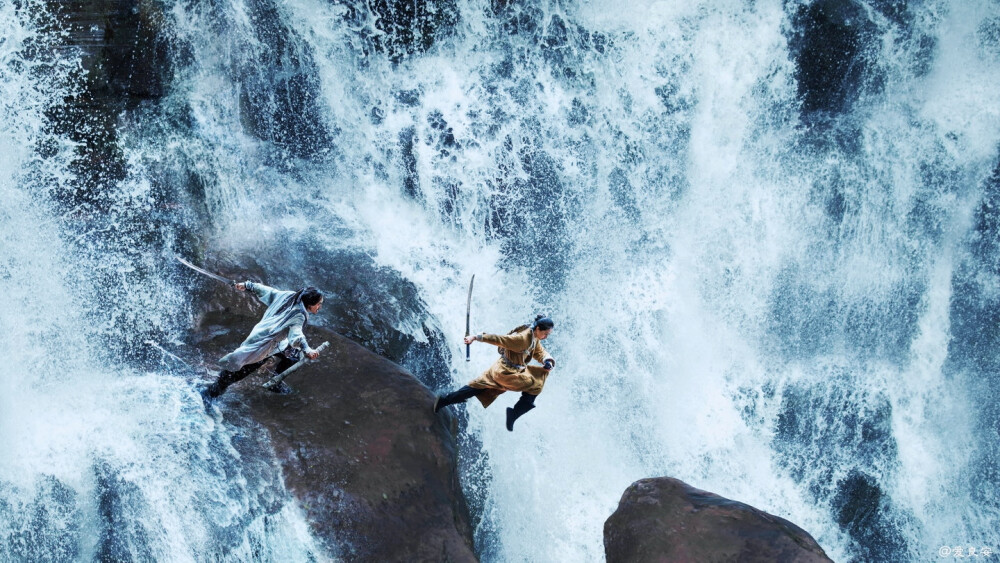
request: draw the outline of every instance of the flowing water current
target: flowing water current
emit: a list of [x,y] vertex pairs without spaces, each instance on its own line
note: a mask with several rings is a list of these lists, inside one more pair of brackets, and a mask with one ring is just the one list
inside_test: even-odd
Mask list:
[[[863,1],[537,2],[456,0],[437,4],[316,0],[153,0],[170,71],[162,97],[119,112],[113,145],[121,167],[83,186],[78,142],[52,123],[79,86],[80,52],[59,48],[58,13],[36,0],[0,0],[0,348],[8,362],[0,378],[0,560],[316,560],[324,557],[287,492],[261,435],[205,417],[182,362],[161,351],[183,342],[193,298],[170,258],[194,229],[211,233],[208,253],[295,255],[294,263],[313,272],[331,252],[357,251],[417,288],[411,314],[393,318],[393,329],[437,348],[438,362],[405,365],[438,391],[463,385],[496,357],[482,344],[464,362],[465,293],[473,273],[472,330],[502,333],[544,311],[557,323],[547,347],[559,362],[534,410],[509,434],[502,421],[512,393],[485,410],[470,402],[462,443],[463,487],[475,512],[477,552],[484,561],[602,561],[602,527],[629,483],[664,474],[786,518],[810,532],[835,561],[918,561],[936,559],[941,546],[1000,550],[1000,163],[1000,4],[989,0]],[[305,280],[329,289],[343,273],[327,268],[329,277]]]

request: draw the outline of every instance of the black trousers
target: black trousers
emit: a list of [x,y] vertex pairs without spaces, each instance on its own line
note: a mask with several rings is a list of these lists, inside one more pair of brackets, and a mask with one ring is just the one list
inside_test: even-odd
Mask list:
[[275,368],[275,372],[279,374],[283,372],[297,362],[290,359],[281,353],[277,353],[262,361],[242,366],[238,371],[221,370],[218,378],[213,384],[208,387],[207,391],[210,396],[214,398],[224,393],[229,386],[247,377],[256,371],[270,359],[274,358],[278,359]]
[[[438,410],[445,407],[456,403],[463,402],[473,397],[486,390],[473,388],[469,386],[464,386],[453,392],[441,396],[438,401]],[[526,393],[522,393],[520,398],[515,405],[515,409],[525,409],[529,410],[533,407],[534,401],[537,396]]]

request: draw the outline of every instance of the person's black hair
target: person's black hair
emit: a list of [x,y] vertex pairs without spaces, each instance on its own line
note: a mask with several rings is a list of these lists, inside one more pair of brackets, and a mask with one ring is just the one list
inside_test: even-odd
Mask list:
[[313,306],[320,302],[323,298],[322,293],[315,287],[310,286],[300,291],[300,298],[303,304],[307,307]]
[[287,300],[277,311],[279,313],[284,311],[293,305],[301,302],[304,306],[309,307],[319,303],[323,298],[322,293],[315,287],[311,287],[304,288],[298,291]]
[[535,319],[531,325],[531,329],[533,330],[537,328],[543,330],[549,330],[554,328],[554,321],[550,318],[542,314],[538,314]]

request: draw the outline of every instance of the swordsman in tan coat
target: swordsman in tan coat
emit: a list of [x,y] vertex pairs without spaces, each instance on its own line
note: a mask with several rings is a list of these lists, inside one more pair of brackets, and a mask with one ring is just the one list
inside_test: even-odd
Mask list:
[[[462,402],[472,397],[479,399],[483,406],[487,407],[501,394],[507,391],[518,391],[523,394],[513,408],[507,408],[507,429],[512,432],[514,422],[521,416],[535,407],[534,400],[542,390],[548,376],[555,365],[555,360],[545,349],[542,343],[552,332],[555,323],[549,318],[539,314],[533,323],[516,328],[506,335],[482,334],[466,336],[464,341],[467,345],[477,341],[497,346],[501,357],[488,369],[467,385],[454,392],[440,396],[435,400],[434,413],[449,405]],[[543,365],[527,365],[533,359]]]

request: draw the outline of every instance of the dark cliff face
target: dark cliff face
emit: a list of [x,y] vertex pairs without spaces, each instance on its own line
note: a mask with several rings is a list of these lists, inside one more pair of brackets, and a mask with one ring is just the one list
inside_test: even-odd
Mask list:
[[789,46],[796,64],[799,95],[802,101],[801,111],[804,118],[810,119],[825,115],[834,116],[850,111],[863,92],[872,70],[871,44],[875,39],[875,27],[860,4],[852,0],[820,0],[797,6],[793,19],[793,29],[789,38]]
[[48,1],[50,15],[42,28],[51,31],[55,46],[68,61],[78,57],[80,65],[71,75],[71,94],[64,103],[48,112],[54,133],[65,135],[78,144],[73,189],[62,190],[61,199],[70,207],[84,203],[103,209],[111,205],[107,198],[109,187],[125,178],[126,167],[118,142],[122,114],[145,104],[154,103],[166,94],[173,70],[169,37],[162,33],[166,17],[162,5],[154,0],[71,0],[66,2]]
[[1000,508],[1000,500],[996,493],[1000,480],[1000,399],[1000,376],[1000,362],[994,351],[1000,348],[1000,300],[995,289],[1000,283],[1000,162],[983,184],[983,194],[974,214],[974,228],[965,242],[966,254],[957,274],[952,279],[953,296],[950,303],[951,335],[945,369],[957,379],[965,379],[970,388],[969,396],[984,398],[969,403],[970,416],[976,421],[977,446],[973,450],[973,480],[984,484],[972,494],[977,501]]
[[676,479],[664,477],[637,481],[626,490],[615,513],[606,522],[604,528],[605,551],[608,563],[671,562],[675,563],[736,561],[748,562],[826,562],[831,561],[811,536],[795,524],[752,507],[690,486]]
[[[900,0],[794,0],[788,2],[790,18],[786,33],[790,54],[795,64],[801,117],[806,125],[839,126],[838,118],[849,115],[866,97],[881,93],[888,73],[894,72],[883,60],[883,38],[891,37],[901,64],[916,75],[927,73],[936,47],[935,39],[922,33],[914,24],[914,17],[907,2]],[[832,133],[846,137],[839,142],[849,144],[852,127],[848,127],[842,131]]]
[[[433,393],[399,366],[328,330],[307,326],[306,335],[314,347],[327,340],[331,343],[317,362],[296,371],[285,380],[294,391],[282,396],[260,388],[266,377],[262,371],[234,385],[216,403],[226,425],[259,425],[267,431],[286,486],[297,500],[314,533],[332,555],[355,561],[476,561],[468,512],[458,479],[456,443],[450,416],[432,414]],[[251,296],[228,291],[220,285],[218,298],[204,304],[191,344],[202,351],[209,363],[236,346],[261,313]]]

